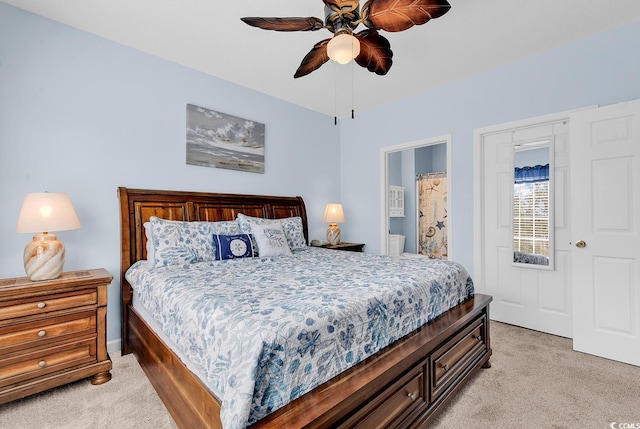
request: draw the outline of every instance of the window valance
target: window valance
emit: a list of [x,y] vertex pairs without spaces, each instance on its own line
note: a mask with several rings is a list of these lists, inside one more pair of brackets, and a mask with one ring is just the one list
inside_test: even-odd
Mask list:
[[527,166],[520,168],[519,167],[515,168],[515,183],[531,183],[545,181],[549,181],[549,164],[544,165]]

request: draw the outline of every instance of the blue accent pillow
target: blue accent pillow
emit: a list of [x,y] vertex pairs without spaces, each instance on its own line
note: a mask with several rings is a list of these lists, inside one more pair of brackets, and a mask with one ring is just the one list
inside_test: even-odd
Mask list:
[[221,260],[241,258],[254,257],[254,251],[251,239],[248,234],[236,234],[234,235],[213,235],[213,239],[215,244],[215,260]]

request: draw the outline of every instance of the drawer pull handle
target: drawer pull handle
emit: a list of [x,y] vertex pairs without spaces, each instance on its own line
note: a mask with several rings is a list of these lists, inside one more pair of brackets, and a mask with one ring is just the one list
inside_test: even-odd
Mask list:
[[442,368],[445,372],[449,370],[449,366],[447,364],[444,364],[443,363]]
[[38,332],[38,336],[40,337],[44,337],[46,335],[46,331],[44,330],[42,330]]
[[410,401],[416,401],[414,400],[418,397],[417,396],[415,393],[411,392],[409,392],[407,396],[412,400]]
[[482,341],[482,337],[483,336],[479,335],[475,337],[477,338],[476,339],[480,342]]
[[41,309],[44,308],[45,308],[46,304],[45,302],[39,302],[37,305],[37,307]]
[[39,367],[44,368],[46,366],[46,362],[43,360],[44,361],[40,361],[38,364]]

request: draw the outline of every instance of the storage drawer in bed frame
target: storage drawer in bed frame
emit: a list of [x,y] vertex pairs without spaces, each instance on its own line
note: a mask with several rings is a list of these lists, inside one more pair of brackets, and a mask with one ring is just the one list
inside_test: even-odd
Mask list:
[[487,345],[485,341],[486,323],[486,319],[484,315],[475,320],[468,326],[440,347],[431,355],[430,376],[430,397],[432,401],[436,400],[451,384],[457,378],[462,375],[472,365],[474,360],[478,360],[487,350]]
[[488,362],[490,352],[488,338],[487,314],[482,313],[462,328],[455,331],[447,332],[448,336],[442,343],[436,345],[428,352],[427,357],[386,387],[372,395],[372,399],[339,426],[341,428],[411,428],[424,426],[436,416],[431,412],[441,408],[454,392],[458,383],[479,367]]
[[384,428],[390,428],[397,427],[398,423],[410,418],[414,413],[424,409],[428,404],[428,392],[425,388],[425,378],[427,363],[426,359],[422,364],[407,373],[382,391],[376,394],[374,398],[345,422],[338,427],[343,428],[359,428],[366,429],[379,427]]
[[[489,359],[492,353],[489,328],[489,304],[492,297],[477,294],[474,298],[456,307],[401,340],[399,347],[403,352],[401,357],[384,349],[368,359],[362,368],[349,370],[338,377],[339,381],[321,386],[311,393],[321,398],[318,408],[326,408],[308,424],[304,419],[292,420],[288,409],[296,406],[295,401],[255,424],[251,428],[313,427],[322,428],[423,428],[433,421],[437,415],[470,378],[482,367],[490,367]],[[359,382],[364,371],[371,381],[364,385]],[[345,413],[344,409],[352,410]]]

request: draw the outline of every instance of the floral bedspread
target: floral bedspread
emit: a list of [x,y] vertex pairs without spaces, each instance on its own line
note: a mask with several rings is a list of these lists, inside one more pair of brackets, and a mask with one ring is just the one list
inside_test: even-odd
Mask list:
[[293,256],[236,259],[156,268],[144,261],[133,264],[126,276],[140,300],[165,333],[206,377],[204,381],[220,400],[223,427],[227,429],[244,428],[383,348],[473,295],[473,283],[466,270],[457,263],[423,258],[398,258],[317,248],[294,251]]

